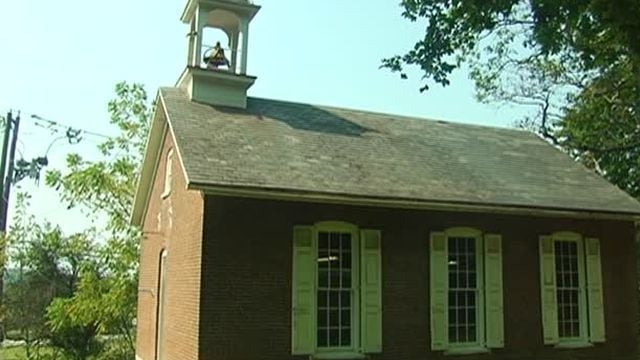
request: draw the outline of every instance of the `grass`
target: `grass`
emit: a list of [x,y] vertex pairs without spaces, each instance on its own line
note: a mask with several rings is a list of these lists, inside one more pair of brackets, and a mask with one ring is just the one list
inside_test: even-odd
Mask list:
[[[22,346],[14,346],[16,347],[0,348],[0,360],[21,360],[26,359],[26,355],[25,348]],[[43,351],[42,349],[41,351],[45,352],[48,350],[46,349]]]
[[0,348],[0,359],[5,360],[16,360],[25,358],[25,351],[24,347],[20,347]]

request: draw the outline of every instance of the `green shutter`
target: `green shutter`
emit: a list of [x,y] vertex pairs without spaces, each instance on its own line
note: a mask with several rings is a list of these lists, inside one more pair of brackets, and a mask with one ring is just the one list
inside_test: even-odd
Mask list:
[[492,348],[500,348],[504,347],[504,330],[503,297],[503,282],[502,243],[501,235],[495,234],[486,234],[484,238],[485,251],[484,252],[485,269],[486,323],[486,337],[487,347]]
[[441,232],[432,232],[430,238],[430,301],[431,331],[430,333],[432,350],[443,350],[447,348],[448,342],[448,268],[447,241],[447,237],[445,233]]
[[315,298],[316,262],[315,239],[313,227],[309,226],[294,226],[293,243],[293,266],[292,305],[293,309],[292,314],[292,354],[310,354],[314,353],[316,339],[315,332]]
[[541,308],[542,314],[543,336],[545,344],[555,344],[559,342],[557,315],[556,285],[555,262],[555,255],[553,238],[550,236],[541,236],[539,240],[540,266],[541,292]]
[[598,239],[594,238],[588,238],[585,240],[586,246],[586,261],[587,283],[588,305],[589,329],[589,338],[591,342],[605,342],[605,325],[603,299],[602,272],[601,266],[600,243]]
[[381,278],[382,274],[381,267],[381,232],[378,230],[370,230],[366,229],[361,231],[361,307],[361,347],[365,353],[378,353],[382,351],[382,289]]

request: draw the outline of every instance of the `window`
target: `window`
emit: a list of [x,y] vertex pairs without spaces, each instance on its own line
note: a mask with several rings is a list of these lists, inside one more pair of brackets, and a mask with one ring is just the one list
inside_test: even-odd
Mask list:
[[482,286],[477,280],[481,275],[482,270],[480,254],[478,250],[480,238],[472,236],[449,236],[448,241],[448,274],[449,278],[448,295],[449,320],[448,329],[448,343],[453,344],[459,344],[480,345],[479,341],[482,337],[482,327],[477,325],[482,321],[483,314],[480,310],[481,306],[480,302],[482,293]]
[[353,336],[352,332],[354,301],[357,289],[352,280],[354,276],[353,259],[355,255],[353,248],[353,232],[337,231],[329,231],[319,230],[318,237],[317,272],[318,276],[317,283],[317,345],[319,349],[328,348],[344,348],[349,349],[353,348]]
[[560,339],[580,339],[584,338],[584,323],[579,320],[585,318],[579,315],[584,312],[586,301],[585,297],[583,259],[579,251],[579,242],[568,240],[559,240],[554,242],[556,258],[556,292],[558,312],[558,329]]
[[576,345],[604,341],[604,318],[602,292],[599,240],[591,238],[583,239],[580,234],[569,232],[561,232],[541,237],[540,251],[541,255],[542,307],[545,344],[561,344]]
[[467,228],[452,228],[444,231],[431,233],[430,274],[431,310],[431,335],[432,349],[456,352],[477,352],[486,351],[486,348],[498,348],[504,345],[503,324],[502,274],[501,237],[495,234],[483,234],[478,230]]
[[173,178],[172,173],[173,165],[172,167],[173,159],[174,154],[173,149],[168,149],[165,165],[165,173],[164,186],[164,190],[161,196],[164,198],[170,195],[172,186]]
[[380,231],[374,230],[361,230],[353,225],[340,222],[322,222],[311,226],[295,226],[294,233],[292,320],[292,353],[297,354],[308,354],[316,357],[357,356],[363,353],[381,352],[381,282]]

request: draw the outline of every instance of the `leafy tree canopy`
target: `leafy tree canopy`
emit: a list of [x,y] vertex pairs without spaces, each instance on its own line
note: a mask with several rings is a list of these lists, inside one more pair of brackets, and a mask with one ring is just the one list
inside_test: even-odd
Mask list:
[[[88,160],[76,152],[68,155],[65,169],[48,171],[45,178],[46,184],[56,190],[67,208],[79,207],[94,224],[78,234],[66,235],[63,228],[54,226],[28,215],[28,195],[19,195],[18,207],[13,225],[8,233],[9,264],[21,269],[7,306],[8,312],[21,332],[48,339],[50,343],[64,359],[82,360],[87,359],[133,359],[135,349],[135,320],[137,301],[138,252],[140,232],[129,223],[138,172],[141,164],[151,113],[145,90],[139,85],[121,83],[116,86],[116,97],[108,106],[112,124],[119,129],[118,135],[109,138],[98,146],[101,158]],[[37,302],[22,289],[26,286],[35,285],[37,280],[42,285],[32,290],[42,293]],[[99,335],[104,335],[113,340],[100,342]]]
[[453,71],[467,66],[476,85],[478,100],[530,106],[531,112],[520,121],[520,125],[535,131],[579,160],[591,167],[634,196],[640,197],[639,171],[640,167],[640,12],[640,1],[633,0],[402,0],[403,16],[412,21],[426,22],[425,34],[408,53],[384,59],[381,65],[407,78],[407,70],[416,66],[424,77],[423,92],[433,83],[446,86]]

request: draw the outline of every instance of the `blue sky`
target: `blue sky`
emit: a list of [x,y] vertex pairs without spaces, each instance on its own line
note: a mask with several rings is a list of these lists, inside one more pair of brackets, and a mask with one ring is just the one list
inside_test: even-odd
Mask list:
[[[186,35],[188,28],[178,20],[187,0],[114,0],[102,2],[71,0],[53,2],[48,0],[3,1],[0,5],[0,112],[4,114],[8,109],[21,110],[25,115],[21,130],[20,154],[29,159],[43,154],[53,139],[49,133],[35,126],[28,116],[34,114],[73,126],[111,135],[114,130],[109,126],[106,104],[113,96],[114,85],[120,81],[143,83],[152,97],[158,86],[173,86],[186,62]],[[259,77],[249,92],[251,96],[270,98],[496,126],[511,126],[519,114],[519,110],[478,104],[474,99],[472,85],[464,72],[457,73],[448,88],[435,87],[426,93],[419,93],[420,74],[412,71],[410,80],[402,80],[396,75],[379,68],[380,60],[411,48],[424,29],[424,23],[411,23],[401,17],[400,1],[340,0],[315,1],[275,0],[255,0],[262,8],[250,25],[248,73]],[[76,214],[62,211],[55,196],[48,190],[25,183],[21,186],[34,194],[34,214],[73,227],[80,226]],[[79,146],[57,141],[48,154],[53,166],[60,166],[66,153],[76,151],[91,156],[99,138],[88,136]]]

